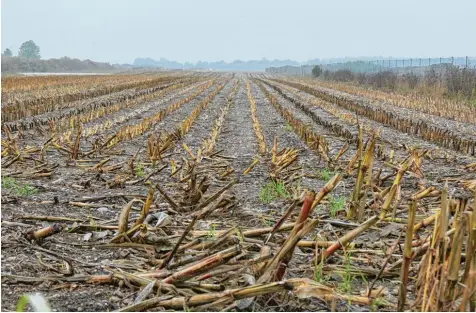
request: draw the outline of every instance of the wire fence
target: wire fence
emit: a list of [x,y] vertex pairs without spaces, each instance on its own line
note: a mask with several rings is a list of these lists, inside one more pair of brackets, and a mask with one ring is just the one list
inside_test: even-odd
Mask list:
[[423,74],[430,68],[440,69],[442,70],[449,65],[466,68],[471,68],[476,69],[476,57],[448,57],[426,58],[393,59],[371,60],[359,60],[346,62],[313,64],[308,65],[296,66],[271,67],[264,69],[266,73],[282,74],[286,75],[310,76],[315,65],[319,65],[324,70],[334,71],[343,70],[349,70],[353,72],[368,73],[375,73],[385,71],[391,71],[400,74],[413,73],[418,75]]

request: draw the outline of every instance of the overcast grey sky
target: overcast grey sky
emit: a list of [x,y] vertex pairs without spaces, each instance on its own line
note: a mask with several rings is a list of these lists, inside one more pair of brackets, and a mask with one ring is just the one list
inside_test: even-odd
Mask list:
[[333,0],[324,1],[300,0],[285,1],[271,0],[264,1],[252,0],[228,1],[220,0],[168,0],[1,0],[2,49],[11,48],[15,55],[23,41],[32,39],[40,46],[42,58],[67,56],[100,61],[131,63],[135,57],[166,58],[179,61],[231,61],[237,59],[292,59],[302,62],[312,58],[323,58],[353,56],[386,56],[403,57],[460,56],[476,54],[476,0],[429,1]]

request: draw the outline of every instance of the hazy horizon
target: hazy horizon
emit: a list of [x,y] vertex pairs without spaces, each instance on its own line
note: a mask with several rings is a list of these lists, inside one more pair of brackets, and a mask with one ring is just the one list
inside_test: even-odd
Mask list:
[[2,51],[9,47],[16,56],[22,41],[33,40],[40,47],[42,58],[68,57],[114,63],[131,63],[138,57],[156,59],[164,58],[180,62],[250,60],[269,59],[292,60],[303,62],[316,58],[363,57],[368,56],[405,57],[463,56],[476,54],[476,42],[471,40],[476,24],[473,14],[476,10],[476,1],[465,0],[452,1],[450,6],[446,1],[382,1],[372,0],[356,2],[343,0],[330,2],[316,1],[243,1],[230,3],[216,0],[195,1],[107,0],[98,1],[86,0],[59,1],[3,0],[2,5]]

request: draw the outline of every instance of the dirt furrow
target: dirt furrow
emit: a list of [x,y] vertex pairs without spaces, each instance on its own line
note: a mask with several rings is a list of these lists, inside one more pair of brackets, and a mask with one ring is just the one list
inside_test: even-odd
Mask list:
[[313,131],[314,133],[318,134],[324,138],[327,142],[328,147],[330,156],[335,156],[346,143],[346,139],[336,135],[322,126],[317,124],[312,117],[306,114],[302,111],[297,109],[291,102],[283,97],[273,89],[271,87],[264,85],[264,88],[271,94],[277,98],[281,106],[291,112],[298,119],[304,124],[309,126]]
[[181,144],[186,144],[195,154],[203,146],[203,141],[208,139],[213,128],[215,121],[219,116],[227,104],[227,97],[229,96],[238,80],[234,79],[226,85],[210,104],[200,115],[195,122],[189,133],[182,138],[180,144],[175,149],[177,153],[186,153]]
[[217,140],[215,151],[223,150],[220,154],[233,158],[229,161],[234,171],[231,175],[240,181],[231,188],[241,206],[241,211],[252,211],[259,202],[259,190],[264,183],[267,176],[267,170],[263,162],[259,162],[246,176],[243,173],[259,155],[259,148],[257,139],[252,124],[250,104],[246,91],[246,83],[242,81],[227,115],[223,129]]
[[325,169],[326,165],[320,156],[313,152],[309,148],[298,136],[274,107],[271,105],[266,97],[255,83],[251,83],[252,91],[257,103],[257,115],[262,124],[265,139],[268,147],[272,147],[275,135],[277,137],[278,143],[278,150],[286,148],[296,148],[300,150],[297,164],[302,167],[303,178],[301,182],[303,187],[315,190],[319,190],[327,182],[319,178],[319,172]]

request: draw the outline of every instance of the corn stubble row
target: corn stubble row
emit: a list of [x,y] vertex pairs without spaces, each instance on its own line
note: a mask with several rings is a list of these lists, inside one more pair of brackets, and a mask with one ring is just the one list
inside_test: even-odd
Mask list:
[[[349,131],[352,135],[351,143],[359,140],[360,134],[355,134],[354,128],[357,124],[357,129],[364,132],[370,137],[375,135],[379,144],[376,145],[376,151],[379,158],[383,160],[389,160],[391,163],[395,156],[395,151],[399,151],[405,153],[411,153],[414,145],[410,143],[402,141],[394,141],[393,139],[398,137],[389,138],[382,135],[382,129],[377,127],[370,121],[366,121],[357,115],[352,114],[346,110],[322,99],[311,95],[307,97],[301,95],[297,93],[298,89],[282,84],[278,86],[267,79],[265,82],[282,96],[290,101],[308,115],[313,114],[322,120],[323,116],[315,108],[320,108],[334,117],[338,119],[338,124],[345,123],[344,125],[333,125],[334,118],[326,119],[324,123],[319,123],[336,134],[342,133],[341,128]],[[454,161],[448,152],[441,149],[431,149],[426,155],[428,159],[438,158],[443,160],[451,166],[454,166]],[[475,166],[472,164],[467,164],[465,168],[470,169]],[[386,147],[392,148],[392,150],[387,151]],[[341,134],[345,139],[348,136]]]
[[[121,111],[126,108],[135,108],[139,105],[147,101],[158,99],[163,99],[168,96],[174,96],[176,92],[181,90],[186,87],[185,91],[196,88],[193,86],[189,87],[190,83],[178,83],[180,84],[173,85],[154,93],[141,96],[132,100],[128,100],[108,107],[102,107],[97,110],[94,110],[77,116],[73,116],[67,120],[62,120],[58,123],[54,123],[55,131],[70,129],[64,133],[70,132],[80,124],[84,124],[95,121],[100,118],[108,116],[108,118],[105,123],[97,123],[83,130],[83,135],[87,137],[96,134],[101,133],[117,124],[119,124],[130,118],[130,116],[126,114],[122,115],[118,115],[112,120],[109,115]],[[132,112],[134,115],[142,113],[138,108]]]
[[233,103],[233,99],[237,92],[240,87],[240,82],[238,81],[234,87],[231,93],[227,98],[227,105],[222,109],[221,113],[217,119],[211,133],[210,138],[204,140],[202,145],[202,149],[205,155],[210,155],[214,152],[217,139],[219,135],[223,129],[225,122],[226,117],[230,108]]
[[153,87],[139,90],[140,91],[132,91],[121,94],[111,95],[108,96],[104,99],[97,99],[95,98],[83,100],[79,103],[73,102],[69,104],[71,107],[60,111],[42,115],[30,117],[16,121],[5,123],[4,126],[9,128],[11,131],[28,130],[34,128],[39,128],[44,125],[48,125],[52,122],[55,122],[67,119],[74,122],[74,116],[85,114],[115,105],[120,103],[127,104],[128,101],[132,101],[137,98],[145,100],[146,99],[152,99],[161,94],[162,90],[181,83],[183,82],[179,82],[161,85],[157,85]]
[[[395,106],[401,107],[423,112],[440,117],[452,119],[462,122],[472,123],[476,123],[476,108],[461,101],[451,99],[447,99],[441,96],[422,95],[416,92],[407,95],[407,94],[392,93],[360,87],[338,82],[329,82],[322,80],[318,84],[328,88],[335,89],[349,93],[363,96],[370,99],[374,99],[387,102]],[[437,86],[434,87],[436,90]]]
[[2,77],[2,93],[6,96],[10,93],[20,93],[29,92],[33,93],[39,91],[47,89],[53,89],[63,87],[69,87],[73,85],[82,86],[88,86],[97,85],[105,82],[127,80],[134,79],[134,75],[54,75],[50,75],[48,76],[20,76]]
[[[191,94],[176,101],[164,109],[161,110],[149,117],[145,118],[140,122],[123,126],[103,142],[94,142],[92,150],[83,153],[87,156],[97,153],[104,148],[111,148],[123,141],[127,141],[142,135],[153,127],[166,116],[175,111],[187,103],[193,100],[215,84],[214,79],[198,86],[197,90]],[[84,129],[82,123],[79,123],[76,128],[60,133],[53,122],[49,124],[52,131],[52,138],[47,142],[46,147],[50,144],[55,148],[72,156],[73,159],[79,157],[79,147],[76,148],[76,143],[80,142],[83,136],[88,137],[114,126],[110,121],[106,120],[105,122],[95,124]],[[157,93],[152,98],[159,97]],[[148,98],[146,94],[146,99],[142,98],[142,102]],[[134,102],[134,105],[141,102]],[[76,139],[71,138],[76,135]]]
[[348,140],[349,143],[356,143],[358,139],[358,134],[354,131],[350,130],[344,125],[335,120],[330,119],[322,117],[317,114],[309,107],[304,103],[294,98],[287,95],[282,89],[277,86],[270,84],[267,81],[259,80],[263,83],[269,86],[275,90],[284,98],[292,103],[306,114],[312,118],[316,124],[320,125],[328,129],[337,135]]
[[36,98],[30,99],[15,99],[9,102],[2,100],[2,122],[11,122],[20,119],[70,107],[72,102],[89,99],[95,97],[102,96],[117,92],[124,91],[130,88],[132,93],[138,89],[152,89],[158,85],[162,85],[171,84],[177,81],[180,77],[163,77],[155,78],[141,77],[139,74],[134,82],[119,80],[119,82],[108,82],[104,85],[92,86],[93,88],[85,91],[81,86],[73,85],[70,88],[74,90],[53,89],[46,95],[36,95]]
[[[306,98],[296,93],[296,90],[292,87],[285,85],[276,86],[269,81],[266,81],[271,87],[288,100],[292,102],[299,108],[311,116],[314,115],[313,119],[323,120],[317,112],[313,112],[313,107],[321,109],[338,119],[335,124],[330,121],[334,119],[325,120],[322,122],[318,123],[328,129],[353,143],[357,143],[359,140],[359,131],[356,132],[352,129],[357,125],[359,129],[371,137],[374,133],[379,140],[383,140],[384,142],[392,145],[393,143],[383,139],[381,136],[381,129],[377,129],[372,125],[363,121],[358,116],[345,111],[341,108],[333,105],[317,97]],[[285,93],[285,91],[293,95],[291,97]],[[377,144],[377,149],[384,149]],[[343,126],[342,122],[346,123]]]
[[[157,113],[150,117],[144,119],[140,122],[136,124],[131,125],[127,125],[123,127],[115,134],[115,138],[110,142],[110,147],[114,146],[114,145],[123,140],[130,140],[137,137],[143,135],[147,131],[153,127],[154,127],[156,123],[160,122],[164,117],[180,108],[185,104],[193,100],[215,84],[215,81],[212,81],[202,86],[196,91],[194,93],[175,102],[166,108],[161,110]],[[218,87],[210,93],[216,95]],[[209,99],[209,95],[206,99]]]
[[258,140],[259,148],[259,153],[261,154],[265,154],[266,152],[266,145],[262,131],[261,125],[257,117],[256,112],[256,103],[254,98],[251,92],[251,89],[249,81],[246,82],[247,86],[247,93],[250,104],[252,123],[255,133],[256,136]]
[[469,136],[462,135],[452,130],[421,120],[414,120],[402,117],[395,114],[362,102],[354,101],[342,96],[326,92],[298,83],[280,80],[274,80],[277,82],[289,85],[293,87],[342,107],[359,115],[369,118],[378,122],[396,129],[400,131],[420,137],[428,141],[436,143],[446,148],[452,149],[456,151],[465,153],[473,156],[476,155],[476,139]]
[[307,125],[306,125],[300,120],[294,117],[294,115],[288,110],[280,105],[276,97],[271,94],[261,83],[257,82],[258,85],[269,101],[277,110],[290,125],[292,125],[302,140],[308,145],[310,149],[316,152],[324,158],[328,164],[332,164],[332,160],[329,154],[329,150],[327,141],[324,137],[316,133]]

